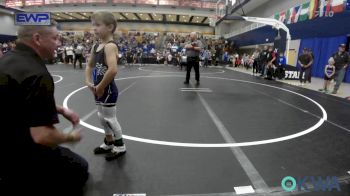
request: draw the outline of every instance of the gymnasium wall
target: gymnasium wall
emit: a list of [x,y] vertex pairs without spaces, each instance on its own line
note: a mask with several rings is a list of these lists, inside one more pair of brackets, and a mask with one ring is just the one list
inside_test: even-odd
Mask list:
[[[157,32],[172,32],[185,33],[189,33],[193,31],[199,32],[203,34],[209,35],[213,35],[214,33],[214,29],[213,27],[189,25],[172,24],[168,24],[146,23],[138,23],[122,22],[118,22],[118,31],[126,32],[131,31]],[[89,22],[63,22],[59,23],[59,29],[63,31],[89,31],[91,28],[91,23]]]
[[[14,24],[14,20],[13,16],[6,15],[4,14],[0,14],[0,23],[2,28],[0,28],[0,35],[6,35],[15,36],[17,33],[17,28]],[[5,27],[7,28],[4,28]]]

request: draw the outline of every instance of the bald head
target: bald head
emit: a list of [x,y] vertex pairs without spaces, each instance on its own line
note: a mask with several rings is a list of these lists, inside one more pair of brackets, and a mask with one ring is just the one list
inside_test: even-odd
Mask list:
[[53,21],[52,20],[50,25],[40,26],[19,26],[17,33],[18,33],[18,39],[21,41],[28,41],[32,39],[33,35],[37,33],[41,34],[45,34],[52,30],[52,28],[56,27],[57,26],[57,22]]
[[197,40],[197,32],[191,32],[190,35],[191,40],[193,41]]
[[60,45],[58,31],[56,27],[57,23],[54,21],[52,21],[50,26],[20,26],[18,29],[18,41],[27,45],[34,49],[39,56],[44,59],[45,58],[52,58],[54,55],[55,49]]

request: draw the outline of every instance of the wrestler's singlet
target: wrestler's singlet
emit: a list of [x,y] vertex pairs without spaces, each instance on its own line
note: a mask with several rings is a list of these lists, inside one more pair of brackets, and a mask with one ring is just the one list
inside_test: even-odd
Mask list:
[[[98,45],[97,43],[94,48],[94,58],[93,81],[95,86],[97,86],[102,80],[108,68],[107,64],[105,59],[106,59],[104,51],[104,47],[99,51],[97,51]],[[95,101],[97,105],[104,105],[108,106],[115,105],[117,101],[118,97],[118,89],[114,80],[109,84],[108,84],[104,90],[104,93],[102,97],[98,98],[95,95]],[[117,44],[113,41],[107,42]]]

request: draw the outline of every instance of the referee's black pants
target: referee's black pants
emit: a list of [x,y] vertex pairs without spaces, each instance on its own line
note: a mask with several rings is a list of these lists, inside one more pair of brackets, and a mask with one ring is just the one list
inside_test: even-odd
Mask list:
[[194,68],[195,72],[195,78],[198,83],[200,81],[199,64],[199,57],[187,57],[187,69],[186,78],[185,82],[189,82],[190,78],[190,75],[192,67]]

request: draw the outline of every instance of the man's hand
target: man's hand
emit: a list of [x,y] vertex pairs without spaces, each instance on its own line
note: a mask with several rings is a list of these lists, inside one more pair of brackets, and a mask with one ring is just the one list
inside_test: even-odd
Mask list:
[[79,124],[80,120],[79,116],[73,111],[69,109],[65,108],[64,109],[63,107],[62,112],[61,114],[68,120],[73,124],[73,127],[77,126]]
[[81,140],[82,138],[81,133],[81,129],[74,129],[74,130],[68,133],[67,136],[67,140],[70,142],[76,142]]
[[186,50],[187,49],[190,49],[194,47],[190,44],[189,44],[185,45]]

